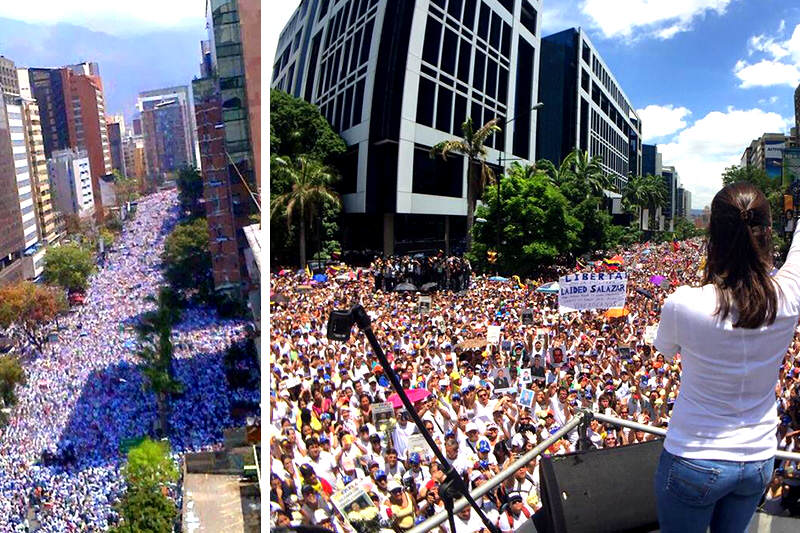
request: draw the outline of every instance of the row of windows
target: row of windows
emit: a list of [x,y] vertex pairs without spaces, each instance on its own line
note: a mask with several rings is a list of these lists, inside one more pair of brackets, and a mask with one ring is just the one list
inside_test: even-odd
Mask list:
[[355,84],[351,85],[328,102],[320,106],[321,114],[326,117],[336,131],[343,131],[362,122],[362,109],[364,101],[364,97],[365,79],[360,79]]
[[[462,17],[453,14],[453,0],[450,1],[448,12],[438,9],[436,5],[431,4],[426,31],[425,45],[428,45],[429,35],[433,35],[437,52],[440,32],[427,33],[427,29],[432,20],[436,20],[440,26],[444,24],[455,33],[460,32],[462,37],[471,43],[477,41],[476,47],[484,50],[493,57],[498,58],[507,66],[510,55],[510,46],[512,34],[512,27],[503,21],[501,16],[484,3],[482,3],[477,23],[477,30],[475,30],[475,1],[465,3]],[[460,10],[460,0],[456,4]],[[432,65],[437,62],[428,60]],[[477,32],[477,40],[473,32]],[[450,40],[456,39],[454,35]]]
[[626,137],[631,135],[632,131],[628,123],[625,118],[616,108],[595,82],[592,82],[591,96],[594,103],[599,106],[603,112],[619,129],[625,133]]
[[620,135],[613,129],[609,123],[605,121],[599,113],[592,109],[591,113],[592,131],[597,133],[602,139],[622,154],[628,153],[629,148],[629,144],[626,139]]
[[[365,23],[359,20],[366,15],[369,8],[377,5],[377,0],[351,0],[353,1],[343,3],[343,7],[335,14],[331,17],[328,23],[325,44],[325,50],[330,49],[331,43],[335,43],[346,31],[350,31],[355,26],[361,26]],[[367,18],[375,14],[375,9]],[[328,7],[325,7],[326,12]]]
[[[486,107],[479,101],[473,100],[447,87],[438,84],[421,75],[419,84],[416,117],[416,122],[459,137],[462,135],[462,125],[468,116],[472,118],[474,127],[477,129],[490,120],[503,117],[495,109]],[[486,141],[486,146],[503,149],[505,135],[501,133],[490,136]]]
[[19,198],[20,202],[25,201],[32,198],[32,192],[30,191],[19,196]]
[[628,172],[628,160],[619,155],[607,144],[596,136],[594,131],[591,136],[590,145],[591,150],[589,154],[600,156],[603,162],[602,166],[607,170],[621,176],[626,176]]
[[628,103],[604,67],[600,63],[596,56],[592,56],[592,69],[595,74],[608,91],[609,93],[623,111],[626,116],[627,116],[630,110]]
[[349,74],[354,73],[360,66],[365,66],[368,60],[371,46],[374,23],[374,18],[363,27],[359,29],[347,39],[345,45],[340,47],[332,54],[324,58],[320,64],[320,76],[317,93],[317,100],[322,100],[331,89],[338,89],[337,85],[343,83]]

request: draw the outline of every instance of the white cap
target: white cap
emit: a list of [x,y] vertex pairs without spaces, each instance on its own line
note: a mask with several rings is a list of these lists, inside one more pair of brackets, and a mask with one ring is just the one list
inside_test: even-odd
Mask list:
[[387,485],[387,489],[390,493],[391,492],[397,489],[402,489],[402,485],[396,481],[396,479],[392,477],[389,481]]
[[517,434],[512,438],[511,442],[511,446],[514,447],[520,447],[524,446],[524,439],[522,435],[521,434]]
[[471,431],[479,431],[478,425],[474,422],[468,422],[466,426],[465,432],[468,433]]
[[330,517],[327,512],[323,509],[316,509],[314,512],[314,522],[319,523],[330,519]]

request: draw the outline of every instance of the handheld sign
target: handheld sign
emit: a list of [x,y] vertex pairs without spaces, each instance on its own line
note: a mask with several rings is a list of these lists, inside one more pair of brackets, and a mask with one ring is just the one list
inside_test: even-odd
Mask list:
[[587,310],[617,308],[623,308],[626,300],[627,280],[627,272],[614,272],[600,273],[588,272],[564,275],[559,278],[559,307],[571,310]]
[[521,317],[523,326],[524,325],[532,325],[534,321],[533,314],[533,310],[529,308],[522,310],[522,317]]
[[394,406],[389,402],[380,402],[371,404],[373,423],[376,428],[380,428],[381,422],[387,421],[394,418]]
[[533,402],[534,398],[534,394],[533,390],[529,389],[523,389],[518,400],[518,404],[519,404],[529,409],[531,409]]
[[429,313],[431,309],[432,305],[432,300],[431,296],[427,295],[420,295],[418,298],[418,305],[419,313],[424,315]]
[[487,331],[487,342],[490,344],[497,344],[500,339],[500,326],[492,325],[494,326],[488,326]]

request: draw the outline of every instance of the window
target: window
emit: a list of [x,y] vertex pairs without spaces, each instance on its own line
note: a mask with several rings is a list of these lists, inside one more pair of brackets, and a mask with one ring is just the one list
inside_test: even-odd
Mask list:
[[498,102],[504,105],[507,105],[508,77],[509,71],[503,67],[499,67],[499,72],[497,98]]
[[443,131],[449,132],[451,131],[452,103],[453,96],[451,91],[443,87],[439,87],[438,90],[437,110],[436,123],[436,129]]
[[448,8],[448,12],[451,16],[457,20],[461,21],[462,0],[449,0]]
[[459,94],[456,94],[455,99],[455,103],[453,115],[453,130],[450,132],[460,136],[462,132],[461,127],[466,118],[466,109],[467,101],[465,97]]
[[[514,0],[499,0],[499,2],[509,13],[513,15],[514,13]],[[524,3],[525,0],[523,0]]]
[[430,148],[417,144],[414,151],[413,172],[412,192],[418,194],[427,194],[460,198],[462,194],[464,160],[463,156],[456,154],[449,154],[446,160],[439,156],[431,158],[429,154]]
[[581,86],[588,94],[590,91],[590,78],[588,73],[585,69],[581,69],[582,74],[581,77]]
[[416,121],[427,126],[433,126],[433,117],[434,99],[435,83],[421,76],[418,90],[417,109]]
[[535,9],[527,2],[523,0],[521,7],[521,23],[532,35],[536,35],[537,13]]
[[584,61],[588,64],[592,63],[591,62],[591,52],[590,48],[586,42],[584,41],[582,44],[582,57]]
[[489,60],[487,64],[486,83],[486,89],[485,91],[486,95],[492,98],[495,98],[497,93],[496,91],[497,77],[497,64],[494,60]]
[[367,23],[365,28],[363,37],[361,45],[361,54],[359,63],[362,64],[366,63],[369,56],[369,52],[371,44],[373,27],[374,23],[374,18]]
[[489,40],[490,45],[496,49],[500,49],[500,40],[501,24],[502,22],[499,15],[495,13],[492,14],[490,37]]
[[484,92],[484,76],[486,57],[484,53],[480,50],[476,48],[475,53],[475,61],[473,71],[473,87],[480,92]]
[[472,119],[474,129],[480,128],[483,124],[482,119],[482,106],[476,102],[472,102],[471,107],[471,111],[470,116]]
[[365,80],[361,79],[356,83],[355,90],[353,106],[353,125],[359,124],[361,121],[362,109],[363,105],[364,95]]
[[440,36],[442,31],[442,26],[437,20],[430,16],[429,16],[426,24],[422,59],[427,62],[433,65],[438,65]]
[[478,20],[478,36],[484,39],[484,40],[488,40],[488,30],[491,14],[491,9],[484,3],[482,3]]
[[353,95],[354,87],[350,86],[345,92],[343,117],[342,124],[342,130],[350,129],[351,123],[351,119],[353,104]]
[[454,32],[449,29],[446,29],[443,42],[441,64],[441,69],[450,74],[455,74],[458,37]]
[[503,22],[503,30],[501,44],[501,54],[507,58],[510,57],[510,43],[512,30],[511,26]]
[[470,30],[474,29],[474,25],[476,6],[477,0],[465,0],[463,14],[463,25]]
[[469,72],[471,60],[471,45],[468,41],[461,39],[458,62],[458,69],[457,76],[459,80],[467,84],[469,83]]
[[[357,52],[360,48],[360,40],[362,36],[361,30],[358,30],[354,35],[352,39],[352,53],[351,51],[349,71],[354,73],[358,65],[358,61],[359,55]],[[315,57],[315,54],[310,57]]]

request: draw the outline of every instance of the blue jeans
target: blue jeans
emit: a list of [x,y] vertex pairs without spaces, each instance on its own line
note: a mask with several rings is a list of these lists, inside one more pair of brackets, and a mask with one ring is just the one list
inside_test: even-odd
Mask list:
[[685,533],[694,532],[705,533],[710,525],[711,533],[724,532],[742,532],[746,530],[758,504],[772,477],[774,460],[744,462],[688,459],[673,455],[663,449],[655,477],[655,490],[660,530],[664,533],[676,532]]

